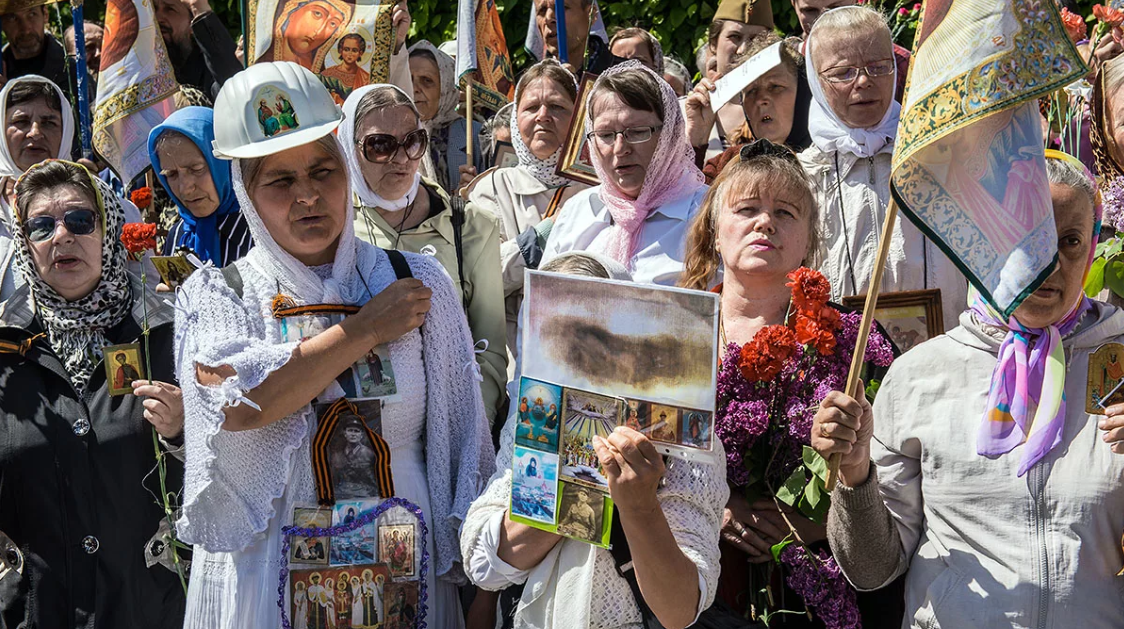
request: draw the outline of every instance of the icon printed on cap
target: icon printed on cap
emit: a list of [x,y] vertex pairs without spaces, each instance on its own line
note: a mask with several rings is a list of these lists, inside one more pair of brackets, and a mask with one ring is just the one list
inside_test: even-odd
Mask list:
[[300,127],[297,116],[288,94],[274,86],[270,85],[261,88],[256,93],[252,102],[256,104],[258,121],[264,135],[268,138],[296,129]]

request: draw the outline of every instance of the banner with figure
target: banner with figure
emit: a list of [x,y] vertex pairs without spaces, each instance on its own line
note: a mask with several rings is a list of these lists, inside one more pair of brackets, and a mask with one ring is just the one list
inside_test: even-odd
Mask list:
[[247,11],[252,18],[247,21],[246,48],[250,62],[292,61],[307,68],[319,77],[340,105],[354,89],[372,83],[388,82],[390,60],[395,40],[392,22],[394,0],[248,0]]
[[457,79],[463,81],[468,73],[476,71],[473,99],[482,107],[496,111],[514,99],[514,78],[502,25],[494,0],[459,0],[457,31]]
[[1036,98],[1082,77],[1088,70],[1068,38],[1053,0],[926,0],[916,41],[893,159],[892,192],[901,210],[951,258],[991,306],[1006,317],[1051,274],[1058,253],[1051,197],[1045,171],[1044,142]]
[[149,166],[147,140],[150,130],[175,111],[173,96],[178,90],[173,69],[155,21],[151,3],[146,0],[109,0],[106,11],[105,27],[93,123],[93,145],[125,182],[129,182]]

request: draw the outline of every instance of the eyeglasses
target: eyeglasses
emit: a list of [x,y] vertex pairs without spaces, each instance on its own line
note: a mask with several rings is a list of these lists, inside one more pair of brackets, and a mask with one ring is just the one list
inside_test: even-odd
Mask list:
[[828,82],[840,84],[851,83],[858,79],[859,73],[864,73],[871,78],[885,76],[892,74],[895,69],[895,64],[893,60],[881,60],[862,67],[836,67],[819,74]]
[[428,147],[428,135],[425,129],[418,129],[409,133],[400,141],[395,136],[388,134],[372,134],[365,137],[361,143],[363,155],[371,163],[385,163],[391,161],[400,149],[404,149],[407,157],[411,160],[416,160],[422,157]]
[[660,126],[653,126],[633,127],[618,131],[597,131],[588,133],[587,138],[594,140],[603,146],[608,147],[615,144],[617,135],[622,136],[625,142],[629,144],[640,144],[649,141],[655,132],[662,130],[662,125]]
[[[65,212],[62,222],[71,234],[78,236],[91,234],[95,229],[97,223],[96,219],[97,215],[93,210],[85,209],[78,209]],[[31,242],[42,242],[51,238],[55,233],[58,221],[54,217],[47,215],[32,217],[24,223],[24,233]]]

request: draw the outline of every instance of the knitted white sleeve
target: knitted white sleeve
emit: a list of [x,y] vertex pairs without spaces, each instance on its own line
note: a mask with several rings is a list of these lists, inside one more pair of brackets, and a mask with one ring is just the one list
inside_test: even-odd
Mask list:
[[[310,407],[269,425],[255,430],[236,432],[223,431],[224,407],[242,403],[244,395],[289,361],[297,343],[282,343],[261,313],[263,290],[247,280],[242,300],[234,293],[217,267],[207,267],[194,273],[178,294],[176,320],[176,357],[184,401],[186,462],[183,506],[176,533],[186,542],[196,544],[211,552],[231,552],[243,549],[267,528],[274,515],[273,500],[283,494],[289,481],[293,454],[307,437]],[[195,366],[231,366],[237,374],[216,388],[198,384]],[[254,275],[248,269],[242,272],[245,281]]]

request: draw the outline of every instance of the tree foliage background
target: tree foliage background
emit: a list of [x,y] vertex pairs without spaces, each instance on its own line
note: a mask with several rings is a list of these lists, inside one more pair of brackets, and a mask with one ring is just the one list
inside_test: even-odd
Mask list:
[[[682,61],[691,71],[695,71],[695,51],[704,41],[719,0],[599,0],[602,15],[609,29],[637,26],[647,29],[659,39],[665,53]],[[457,0],[408,0],[413,22],[409,42],[427,38],[435,44],[455,38]],[[523,47],[533,0],[496,0],[514,67],[517,72],[533,61]],[[912,44],[919,0],[866,0],[867,4],[877,8],[887,15],[897,43],[909,48]],[[800,28],[790,0],[771,0],[776,29],[783,34],[800,34]],[[212,8],[236,36],[242,31],[241,0],[210,0]],[[1074,12],[1091,20],[1094,0],[1060,0],[1062,4]],[[106,0],[87,0],[85,4],[86,18],[103,21]],[[57,33],[70,23],[69,4],[57,4],[59,17],[54,26]]]

